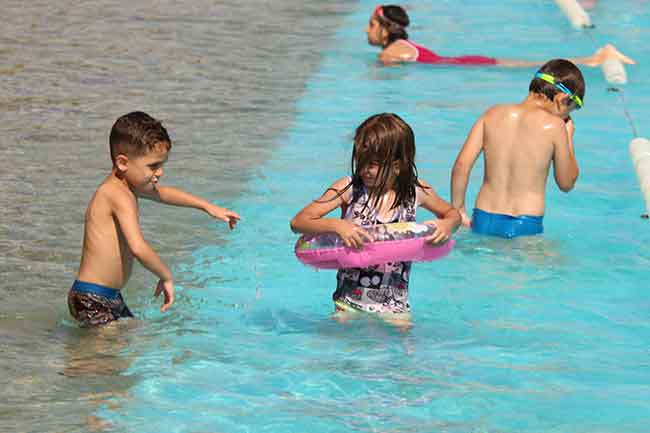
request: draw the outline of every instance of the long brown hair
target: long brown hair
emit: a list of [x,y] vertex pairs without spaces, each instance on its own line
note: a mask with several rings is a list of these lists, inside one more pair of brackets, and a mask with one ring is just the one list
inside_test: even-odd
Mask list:
[[[336,197],[341,197],[351,186],[362,187],[364,183],[359,171],[371,163],[378,163],[380,167],[378,174],[379,185],[371,191],[369,199],[365,206],[377,206],[381,197],[387,192],[389,188],[394,188],[396,193],[391,208],[392,209],[415,202],[415,187],[426,188],[418,180],[417,168],[415,164],[415,141],[414,134],[410,126],[395,113],[381,113],[369,117],[356,129],[351,162],[352,182],[337,193]],[[395,177],[395,185],[389,185],[388,181],[393,173]],[[352,197],[355,202],[359,197]],[[353,190],[361,190],[360,187]]]

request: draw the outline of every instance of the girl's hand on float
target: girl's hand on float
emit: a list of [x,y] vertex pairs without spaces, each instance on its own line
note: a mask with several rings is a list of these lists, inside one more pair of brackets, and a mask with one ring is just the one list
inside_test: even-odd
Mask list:
[[373,241],[372,237],[362,228],[346,220],[339,220],[336,228],[336,232],[343,241],[346,246],[352,248],[361,249],[366,241],[370,242]]
[[435,220],[426,221],[423,223],[432,226],[436,229],[433,235],[429,239],[430,245],[441,245],[445,243],[449,240],[454,227],[454,222],[443,219]]

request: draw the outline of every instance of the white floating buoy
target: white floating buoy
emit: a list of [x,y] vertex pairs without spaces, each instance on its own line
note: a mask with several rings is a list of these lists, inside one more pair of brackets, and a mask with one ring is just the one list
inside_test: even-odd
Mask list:
[[588,14],[576,0],[555,0],[556,3],[568,18],[572,25],[576,28],[592,27],[590,16]]
[[650,214],[650,140],[643,138],[635,138],[630,143],[629,148],[632,161],[635,168],[641,190],[646,206],[646,212]]
[[622,62],[616,59],[608,59],[601,66],[606,80],[610,83],[615,84],[627,84],[627,77],[626,72],[624,66]]

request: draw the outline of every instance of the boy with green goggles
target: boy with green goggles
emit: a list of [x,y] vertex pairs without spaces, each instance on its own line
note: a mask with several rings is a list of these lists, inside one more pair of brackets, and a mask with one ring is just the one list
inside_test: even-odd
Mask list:
[[569,95],[569,99],[575,103],[576,109],[579,109],[583,107],[583,102],[581,98],[566,87],[564,84],[556,82],[555,78],[551,75],[540,72],[535,73],[535,78],[538,78],[546,82],[555,86],[559,90],[568,95]]
[[[551,166],[556,184],[564,193],[573,189],[579,173],[573,145],[574,123],[570,115],[572,110],[582,107],[585,90],[584,78],[576,65],[569,60],[555,59],[544,64],[530,82],[528,96],[520,103],[500,104],[490,107],[475,123],[458,155],[452,171],[451,186],[452,206],[460,211],[463,225],[472,229],[475,233],[506,238],[542,234],[543,230],[546,185]],[[475,202],[473,212],[469,216],[465,209],[465,196],[472,168],[481,152],[484,156],[484,171],[483,182]]]

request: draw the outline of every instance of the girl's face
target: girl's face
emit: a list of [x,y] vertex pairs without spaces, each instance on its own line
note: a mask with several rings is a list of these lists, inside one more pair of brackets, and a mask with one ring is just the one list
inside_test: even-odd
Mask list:
[[365,186],[371,188],[377,185],[378,181],[378,175],[381,167],[378,162],[371,162],[367,164],[362,168],[360,168],[359,173]]
[[387,32],[381,25],[373,14],[370,19],[368,24],[365,29],[365,31],[367,34],[367,39],[369,44],[375,46],[383,46],[386,39],[388,35]]
[[[359,167],[359,174],[364,184],[368,189],[372,189],[381,185],[380,173],[382,169],[381,164],[377,161],[371,161],[363,167]],[[392,170],[388,174],[388,178],[386,184],[390,189],[393,186],[396,178],[397,162],[395,162]]]

